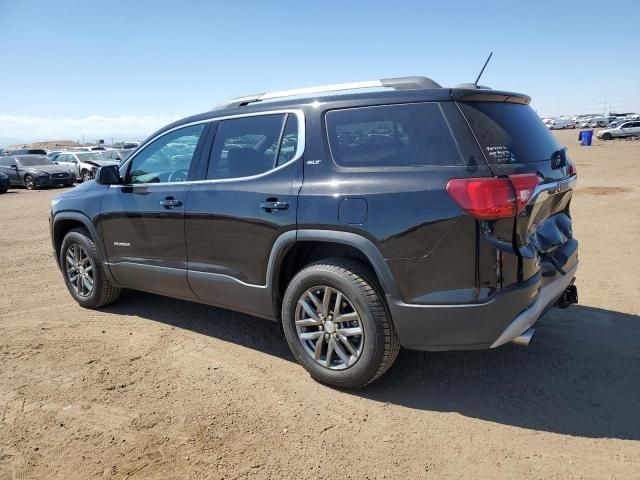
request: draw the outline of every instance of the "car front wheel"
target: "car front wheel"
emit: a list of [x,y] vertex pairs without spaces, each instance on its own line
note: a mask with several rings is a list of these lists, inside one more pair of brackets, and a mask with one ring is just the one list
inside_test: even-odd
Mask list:
[[87,230],[79,228],[68,232],[64,238],[60,249],[59,260],[67,288],[74,299],[83,307],[93,309],[108,305],[116,301],[120,294],[120,289],[112,285],[106,275],[94,243]]
[[398,355],[400,345],[378,285],[373,275],[364,267],[357,263],[340,259],[329,259],[308,266],[295,275],[288,287],[283,300],[282,313],[283,328],[288,343],[295,357],[316,381],[335,387],[350,388],[361,388],[375,380],[389,369]]
[[34,190],[36,187],[34,180],[32,176],[27,174],[24,178],[24,183],[25,187],[29,190]]
[[607,132],[606,132],[602,135],[602,139],[605,140],[610,140],[612,137],[611,133]]

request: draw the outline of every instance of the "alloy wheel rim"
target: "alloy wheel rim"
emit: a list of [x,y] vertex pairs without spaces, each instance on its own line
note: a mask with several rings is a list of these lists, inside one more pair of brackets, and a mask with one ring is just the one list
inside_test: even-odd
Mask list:
[[30,176],[26,178],[26,183],[27,189],[32,189],[34,184],[33,185],[33,180]]
[[359,314],[347,296],[339,290],[323,285],[308,289],[301,295],[296,305],[295,318],[295,324],[298,337],[306,353],[317,363],[330,370],[343,370],[354,365],[361,356],[364,345],[364,332]]
[[76,293],[83,297],[87,297],[92,293],[94,286],[94,267],[89,256],[84,248],[80,245],[76,243],[72,243],[68,248],[65,258],[65,264],[67,276],[70,284]]

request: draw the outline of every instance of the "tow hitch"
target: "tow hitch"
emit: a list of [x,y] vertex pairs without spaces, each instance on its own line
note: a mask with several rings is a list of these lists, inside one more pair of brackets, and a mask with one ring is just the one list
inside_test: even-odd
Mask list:
[[555,306],[562,308],[566,308],[573,304],[578,303],[578,296],[577,287],[574,285],[570,285],[563,293],[557,302]]

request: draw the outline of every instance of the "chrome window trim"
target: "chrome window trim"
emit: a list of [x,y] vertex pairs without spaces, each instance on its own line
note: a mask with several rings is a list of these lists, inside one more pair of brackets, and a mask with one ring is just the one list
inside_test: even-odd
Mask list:
[[251,180],[263,177],[284,168],[300,159],[304,153],[305,145],[305,116],[303,110],[299,109],[284,109],[282,110],[264,111],[231,115],[206,119],[179,125],[152,138],[140,146],[125,162],[120,168],[126,171],[130,162],[150,144],[164,136],[177,130],[195,125],[239,118],[283,114],[292,114],[296,115],[298,122],[298,141],[295,154],[293,158],[287,162],[272,169],[262,173],[250,176],[221,179],[209,179],[178,182],[133,183],[118,185],[110,185],[109,188],[153,187],[156,186],[185,185],[234,182]]

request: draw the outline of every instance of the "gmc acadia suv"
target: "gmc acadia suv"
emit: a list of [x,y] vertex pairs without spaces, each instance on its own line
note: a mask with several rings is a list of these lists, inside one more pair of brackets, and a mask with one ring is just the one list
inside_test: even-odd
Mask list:
[[494,348],[511,341],[527,344],[533,333],[532,325],[552,305],[566,306],[577,301],[574,279],[579,259],[569,209],[576,177],[574,165],[529,105],[529,96],[469,85],[446,89],[424,77],[408,77],[278,92],[239,98],[209,112],[178,121],[154,133],[119,167],[101,167],[95,179],[58,196],[51,205],[51,235],[58,262],[71,295],[84,308],[99,308],[115,301],[124,287],[230,309],[280,322],[295,358],[319,381],[333,386],[357,388],[374,381],[392,365],[400,349],[439,350]]

